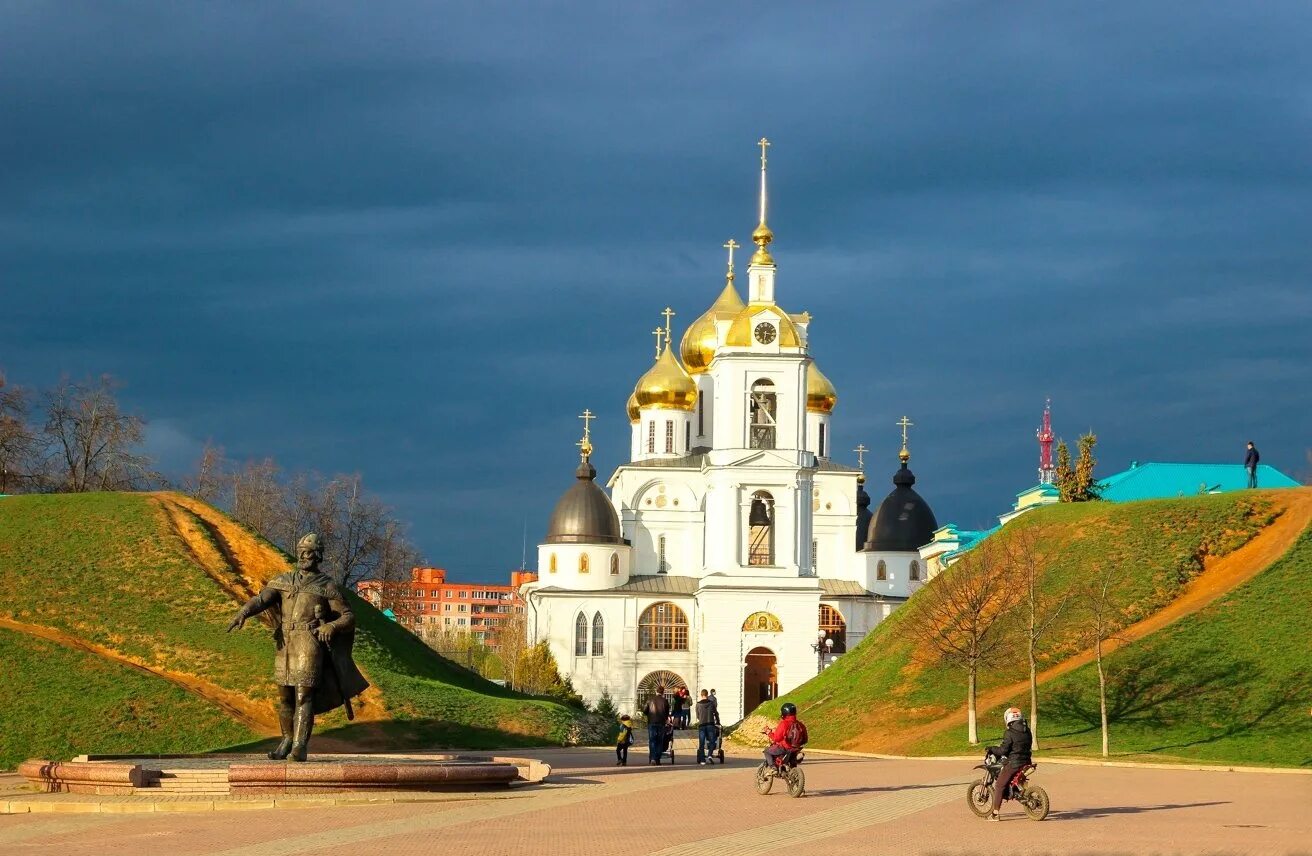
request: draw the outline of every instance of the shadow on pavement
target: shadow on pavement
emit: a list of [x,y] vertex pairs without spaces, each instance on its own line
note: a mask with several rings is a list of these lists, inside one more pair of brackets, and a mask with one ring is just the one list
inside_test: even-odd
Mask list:
[[[915,784],[888,786],[856,787],[851,788],[819,790],[807,792],[809,797],[830,797],[874,793],[888,793],[901,791],[943,787],[945,785],[941,784]],[[965,784],[964,780],[961,784]]]
[[1182,804],[1167,804],[1136,806],[1115,806],[1095,807],[1066,811],[1054,811],[1049,815],[1049,819],[1086,819],[1119,815],[1168,810],[1173,810],[1231,804],[1227,801],[1213,801]]

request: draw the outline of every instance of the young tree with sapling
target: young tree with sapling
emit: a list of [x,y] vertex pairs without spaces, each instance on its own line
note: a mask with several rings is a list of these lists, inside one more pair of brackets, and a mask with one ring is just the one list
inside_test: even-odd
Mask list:
[[507,685],[513,689],[522,689],[521,682],[522,677],[520,667],[528,650],[527,637],[527,615],[521,612],[513,612],[501,623],[497,631],[497,643]]
[[46,421],[43,434],[53,450],[57,475],[56,489],[68,492],[83,492],[97,490],[138,490],[158,484],[163,480],[153,469],[151,459],[134,451],[144,440],[144,419],[122,412],[114,392],[119,384],[107,374],[96,380],[73,382],[66,377],[44,394]]
[[1001,619],[1018,604],[1019,585],[1008,577],[1011,566],[997,538],[984,541],[961,560],[931,579],[904,608],[910,610],[906,627],[909,635],[918,642],[917,650],[936,655],[940,660],[963,670],[967,678],[968,741],[973,745],[978,743],[976,710],[977,680],[980,668],[994,663],[1009,642]]
[[198,463],[196,473],[183,479],[182,488],[185,493],[202,502],[213,505],[219,504],[228,492],[230,479],[225,472],[225,457],[223,448],[207,441]]
[[1022,583],[1022,593],[1019,611],[1021,619],[1021,634],[1025,642],[1029,673],[1030,707],[1029,723],[1032,734],[1032,749],[1039,749],[1037,663],[1039,654],[1046,637],[1065,609],[1071,596],[1067,593],[1060,596],[1046,594],[1042,589],[1041,556],[1038,547],[1037,534],[1034,527],[1020,521],[1004,533],[1006,559],[1011,568],[1007,576]]
[[1123,597],[1124,580],[1119,566],[1113,562],[1105,562],[1097,567],[1094,574],[1086,583],[1081,594],[1084,617],[1084,630],[1087,638],[1094,650],[1099,689],[1101,740],[1101,753],[1104,758],[1109,755],[1109,727],[1107,701],[1107,675],[1105,663],[1105,656],[1116,638],[1115,633],[1122,625],[1124,608]]

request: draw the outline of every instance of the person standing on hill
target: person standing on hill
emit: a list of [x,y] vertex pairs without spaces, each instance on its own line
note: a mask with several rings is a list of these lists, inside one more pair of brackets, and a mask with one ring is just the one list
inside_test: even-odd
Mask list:
[[1248,473],[1248,488],[1252,489],[1257,487],[1257,468],[1260,461],[1260,454],[1251,440],[1247,444],[1247,450],[1245,460],[1245,467]]
[[649,765],[659,765],[661,755],[663,751],[665,729],[670,717],[670,706],[664,695],[665,690],[664,686],[658,686],[654,695],[649,699],[644,708],[644,712],[648,725],[649,747]]

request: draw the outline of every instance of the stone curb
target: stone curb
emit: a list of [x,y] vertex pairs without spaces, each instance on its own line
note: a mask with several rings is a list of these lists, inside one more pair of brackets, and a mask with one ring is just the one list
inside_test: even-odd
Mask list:
[[[1107,760],[1039,755],[1038,760],[1046,763],[1080,766],[1173,770],[1211,772],[1259,773],[1298,775],[1312,775],[1312,769],[1230,765],[1210,765],[1187,763],[1144,762]],[[918,761],[978,761],[980,756],[912,756],[871,753],[843,750],[808,748],[807,752],[853,757],[887,760]]]
[[43,799],[0,797],[0,814],[52,813],[127,813],[239,811],[260,809],[348,807],[418,803],[489,801],[532,798],[530,794],[519,793],[501,794],[451,794],[416,792],[385,795],[373,795],[356,792],[329,796],[299,795],[288,797],[243,799],[239,798],[179,799],[175,796],[159,799],[149,796],[120,797],[112,800],[100,800],[68,794],[42,795]]

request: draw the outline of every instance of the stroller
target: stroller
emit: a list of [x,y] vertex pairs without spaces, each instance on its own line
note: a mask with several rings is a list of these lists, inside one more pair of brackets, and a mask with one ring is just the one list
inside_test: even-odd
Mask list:
[[714,724],[714,739],[711,745],[707,749],[706,755],[708,764],[714,763],[717,759],[723,765],[725,761],[725,754],[723,746],[723,727],[719,724]]
[[660,757],[663,758],[668,754],[672,766],[675,762],[674,745],[675,726],[672,717],[666,723],[663,733],[663,745],[662,752]]

